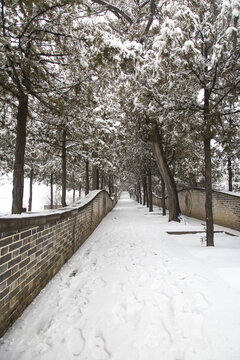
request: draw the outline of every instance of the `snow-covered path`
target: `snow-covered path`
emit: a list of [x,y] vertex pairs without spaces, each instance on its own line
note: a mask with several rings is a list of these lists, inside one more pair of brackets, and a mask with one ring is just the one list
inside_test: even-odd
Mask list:
[[165,232],[173,230],[202,230],[203,226],[200,221],[185,218],[185,222],[178,224],[168,223],[166,217],[160,216],[157,208],[153,214],[149,214],[146,209],[130,199],[127,193],[123,193],[119,202],[113,211],[106,217],[88,240],[61,270],[1,340],[0,353],[0,360],[56,360],[69,360],[73,359],[90,360],[240,360],[240,234],[235,231],[236,237],[232,237],[225,234],[216,234],[216,248],[208,248],[201,246],[200,235],[171,236]]

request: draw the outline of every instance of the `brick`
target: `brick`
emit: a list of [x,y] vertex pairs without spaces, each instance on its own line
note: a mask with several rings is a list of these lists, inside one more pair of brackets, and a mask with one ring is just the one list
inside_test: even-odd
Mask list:
[[20,238],[20,234],[18,233],[19,234],[15,234],[14,237],[14,242],[18,241]]
[[9,247],[7,246],[1,249],[1,256],[6,255],[9,251]]
[[19,287],[17,287],[17,288],[13,290],[13,291],[8,294],[7,299],[9,302],[19,291]]
[[17,231],[8,231],[10,232],[5,232],[1,233],[1,239],[7,237],[14,235],[16,232]]
[[8,263],[8,268],[10,268],[17,264],[21,261],[21,256],[19,256],[15,258]]
[[32,248],[28,251],[28,256],[32,255],[35,251],[36,253],[36,248],[37,250],[36,246]]
[[20,239],[23,239],[31,235],[31,233],[32,235],[31,230],[28,230],[22,233],[20,233]]
[[19,277],[20,273],[20,271],[19,271],[13,275],[12,276],[8,278],[7,283],[8,286]]
[[9,289],[7,288],[1,292],[0,295],[0,301],[2,299],[9,293]]
[[19,255],[20,254],[20,250],[19,249],[15,251],[13,251],[13,258]]
[[5,263],[11,259],[11,254],[7,254],[7,255],[1,257],[0,260],[0,265],[4,264]]
[[0,240],[0,247],[3,247],[12,243],[13,240],[12,237],[7,237],[9,238],[6,238],[2,240]]
[[28,253],[26,252],[21,255],[21,259],[23,260],[28,257]]
[[1,266],[0,267],[0,274],[4,273],[8,268],[8,264],[7,263]]
[[44,230],[44,226],[40,226],[37,228],[37,232],[41,232],[40,231]]
[[11,246],[10,244],[9,250],[12,251],[16,249],[21,247],[22,245],[22,241],[21,240],[17,242],[12,244]]
[[42,238],[37,239],[36,244],[38,245],[44,241],[45,239],[45,237],[40,237]]
[[22,268],[30,262],[30,260],[31,259],[27,258],[19,264],[19,269],[21,269]]
[[0,284],[0,292],[4,290],[6,287],[7,283],[5,280],[4,282]]
[[1,275],[0,276],[0,283],[9,278],[10,275],[11,277],[12,271],[13,270],[9,270]]
[[20,248],[20,252],[21,254],[28,250],[30,248],[30,244],[26,245]]

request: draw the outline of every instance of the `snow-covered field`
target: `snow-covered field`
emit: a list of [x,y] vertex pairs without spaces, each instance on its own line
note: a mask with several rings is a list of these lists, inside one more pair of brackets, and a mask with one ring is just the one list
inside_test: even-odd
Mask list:
[[[0,187],[0,214],[10,214],[12,205],[12,181],[11,176],[1,178]],[[43,184],[33,183],[33,190],[32,211],[35,212],[44,210],[44,205],[50,204],[50,187]],[[28,208],[29,194],[29,179],[24,179],[24,190],[23,207]],[[61,203],[61,199],[60,190],[57,190],[56,186],[54,186],[54,202]],[[72,192],[67,190],[67,203],[70,204],[72,203]]]
[[123,193],[119,202],[115,208],[102,222],[92,235],[33,302],[20,318],[1,340],[0,360],[69,360],[73,359],[92,360],[240,360],[240,233],[232,230],[216,226],[216,230],[229,231],[233,236],[223,233],[217,233],[215,237],[216,248],[206,248],[201,239],[203,234],[169,235],[166,231],[180,231],[203,230],[203,226],[200,221],[184,217],[180,224],[168,223],[167,218],[162,216],[157,208],[150,214],[146,209],[130,199],[127,193]]

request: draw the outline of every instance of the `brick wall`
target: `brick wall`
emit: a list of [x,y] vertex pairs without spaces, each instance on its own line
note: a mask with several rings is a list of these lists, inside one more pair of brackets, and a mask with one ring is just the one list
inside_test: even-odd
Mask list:
[[[213,191],[213,211],[214,223],[240,231],[240,196],[235,195],[218,191]],[[182,190],[178,192],[180,207],[182,214],[199,219],[205,220],[205,193],[204,189],[199,189],[194,189]],[[161,207],[161,199],[154,195],[153,200],[154,204]],[[166,205],[168,209],[168,200],[166,197]]]
[[106,214],[113,208],[116,203],[117,199],[113,200],[109,197],[108,193],[104,191],[95,191],[88,195],[89,200],[83,205],[79,204],[42,214],[27,214],[23,216],[12,216],[0,218],[0,334],[1,337],[12,323],[20,316],[23,311],[69,258],[73,255],[94,230]]

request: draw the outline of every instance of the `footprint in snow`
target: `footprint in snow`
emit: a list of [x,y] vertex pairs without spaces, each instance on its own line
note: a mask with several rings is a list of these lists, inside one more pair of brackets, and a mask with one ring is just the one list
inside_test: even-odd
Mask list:
[[85,257],[86,255],[86,257],[90,255],[91,251],[91,248],[87,250],[84,254]]
[[92,357],[94,360],[106,360],[110,358],[110,354],[106,348],[105,341],[103,337],[99,335],[96,335],[92,341],[91,347],[91,351]]
[[81,354],[82,351],[85,344],[85,341],[82,334],[81,329],[75,328],[73,328],[69,334],[69,338],[67,341],[67,342],[70,352],[72,352],[72,354],[76,356]]

